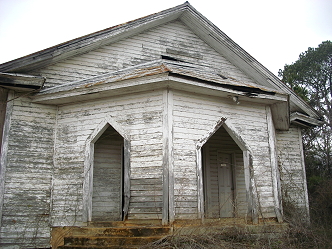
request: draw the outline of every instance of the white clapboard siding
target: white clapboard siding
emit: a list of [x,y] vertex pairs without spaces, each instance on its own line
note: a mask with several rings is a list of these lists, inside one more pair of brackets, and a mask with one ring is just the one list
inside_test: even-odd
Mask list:
[[190,62],[208,65],[219,69],[226,76],[252,83],[252,80],[245,75],[222,56],[210,47],[191,31],[180,21],[173,21],[137,35],[117,42],[79,56],[74,57],[39,70],[34,71],[31,73],[41,75],[47,78],[45,85],[49,87],[95,76],[104,73],[121,69],[130,66],[135,65],[160,58],[161,54],[173,56],[166,53],[166,49],[186,51],[189,54],[196,55],[196,58],[188,56],[175,55],[179,58]]
[[[174,171],[175,179],[189,179],[193,180],[197,178],[197,168],[196,163],[195,144],[209,133],[219,119],[223,117],[234,126],[237,131],[250,147],[253,153],[254,175],[258,194],[258,198],[264,195],[264,201],[260,202],[260,208],[264,210],[263,217],[275,217],[274,209],[273,196],[271,180],[271,174],[266,113],[264,105],[254,104],[247,105],[244,101],[239,106],[226,99],[220,99],[209,96],[209,98],[199,95],[188,94],[184,92],[174,91],[173,121],[173,126],[174,136],[173,141],[174,147],[173,151],[174,155]],[[197,196],[197,191],[190,191],[186,189],[192,189],[190,182],[179,188],[174,190],[175,198],[181,194],[188,195],[192,197]],[[243,202],[245,193],[241,192],[236,198],[240,198],[238,214],[244,214],[247,205]],[[176,213],[176,217],[188,217],[188,214]],[[243,184],[238,186],[244,188]]]
[[282,189],[283,201],[285,205],[294,206],[302,210],[304,215],[308,215],[308,199],[306,181],[305,169],[304,160],[302,152],[302,147],[301,132],[300,128],[296,127],[292,127],[287,131],[276,131],[277,145],[278,163],[279,167]]
[[56,107],[46,106],[31,103],[28,99],[22,98],[13,101],[13,105],[11,121],[9,133],[9,141],[7,151],[7,162],[5,176],[5,191],[4,189],[0,242],[3,246],[11,243],[16,246],[31,247],[49,247],[49,239],[50,235],[49,228],[50,202],[50,191],[52,170],[53,154],[53,139],[56,111]]
[[[105,118],[110,117],[118,123],[123,129],[129,131],[131,147],[130,170],[131,186],[133,186],[135,182],[140,181],[139,188],[135,187],[131,188],[131,197],[128,218],[137,218],[141,212],[145,218],[152,218],[161,214],[162,178],[162,91],[153,91],[144,93],[115,97],[89,102],[59,107],[57,119],[57,124],[58,130],[56,138],[55,153],[55,158],[53,210],[55,211],[56,207],[63,207],[72,206],[66,213],[62,208],[63,212],[52,212],[52,224],[57,225],[71,225],[70,223],[80,222],[77,218],[81,216],[83,208],[82,197],[82,184],[84,180],[84,171],[85,143],[88,137]],[[77,177],[67,178],[66,174],[71,174]],[[76,221],[72,220],[76,215]],[[134,206],[130,206],[132,202]]]

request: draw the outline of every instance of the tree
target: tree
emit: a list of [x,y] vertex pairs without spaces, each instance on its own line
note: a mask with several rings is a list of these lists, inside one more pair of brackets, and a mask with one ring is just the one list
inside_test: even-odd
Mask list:
[[303,137],[306,163],[308,176],[313,175],[324,177],[332,176],[332,95],[332,41],[324,41],[316,48],[310,48],[305,52],[301,53],[298,60],[294,63],[290,65],[285,65],[283,70],[279,70],[279,77],[299,95],[321,114],[323,118],[323,125],[312,129],[304,130]]

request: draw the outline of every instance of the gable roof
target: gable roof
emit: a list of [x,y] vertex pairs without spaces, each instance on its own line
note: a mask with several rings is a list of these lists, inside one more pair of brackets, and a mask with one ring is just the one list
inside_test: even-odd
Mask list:
[[319,114],[297,95],[277,77],[263,66],[218,28],[195,9],[187,2],[185,3],[175,7],[141,18],[87,35],[52,47],[6,63],[0,65],[0,72],[11,73],[21,73],[28,72],[34,69],[41,68],[55,63],[76,55],[82,54],[106,45],[134,35],[146,30],[166,23],[178,19],[186,25],[199,37],[214,49],[249,76],[255,80],[260,86],[272,89],[290,95],[290,107],[292,112],[296,112],[303,113],[315,119],[320,119]]

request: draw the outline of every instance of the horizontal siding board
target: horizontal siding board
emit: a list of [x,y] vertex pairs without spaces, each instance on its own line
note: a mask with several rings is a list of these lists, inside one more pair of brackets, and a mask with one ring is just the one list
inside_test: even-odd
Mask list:
[[277,131],[276,133],[277,145],[278,163],[280,171],[281,185],[282,192],[283,202],[289,205],[293,205],[303,211],[303,218],[308,214],[308,205],[306,187],[306,182],[304,166],[301,149],[300,131],[298,127],[292,127],[287,131]]
[[48,106],[31,103],[29,99],[22,97],[19,99],[14,100],[11,127],[9,136],[8,151],[8,157],[5,182],[6,186],[4,196],[4,200],[0,243],[9,243],[16,240],[16,243],[22,243],[26,245],[33,241],[43,247],[47,247],[50,236],[50,230],[49,226],[51,173],[53,164],[53,136],[56,112],[56,108]]
[[[174,95],[174,161],[176,177],[181,177],[181,171],[190,172],[192,179],[196,179],[196,154],[192,154],[195,150],[195,146],[196,142],[209,132],[221,117],[227,118],[233,124],[240,134],[250,146],[253,151],[255,180],[257,184],[257,189],[262,200],[260,205],[265,209],[267,216],[273,213],[274,204],[271,198],[272,194],[270,160],[267,128],[264,105],[243,104],[237,105],[227,100],[226,101],[212,97],[208,99],[201,95],[186,94],[185,92],[176,91]],[[245,183],[236,185],[240,190],[237,200],[239,202],[237,213],[243,216],[247,211],[245,188]],[[175,193],[181,193],[183,188],[190,189],[194,189],[197,185],[188,183],[186,186],[176,185]],[[236,172],[240,176],[237,183],[244,181],[243,169],[236,168]],[[242,152],[239,152],[237,158],[241,158],[235,163],[243,165]],[[229,146],[230,139],[225,139],[225,149]],[[186,214],[177,213],[179,217]]]
[[222,56],[210,47],[192,32],[180,21],[174,21],[137,35],[103,47],[99,49],[72,58],[33,72],[32,73],[47,77],[46,86],[52,86],[94,76],[100,74],[121,69],[127,66],[131,66],[160,58],[160,54],[166,54],[166,49],[169,48],[175,50],[185,50],[189,53],[198,55],[202,59],[197,59],[189,57],[177,56],[183,59],[195,63],[199,62],[202,64],[211,65],[216,68],[220,68],[227,72],[227,76],[231,76],[249,82],[253,81],[245,75]]
[[[162,169],[161,167],[162,145],[161,139],[162,135],[161,115],[162,111],[162,97],[161,92],[155,91],[131,95],[114,97],[111,101],[107,99],[99,100],[87,103],[77,104],[66,106],[59,108],[58,121],[59,133],[57,137],[56,152],[55,178],[53,182],[54,186],[54,195],[61,195],[64,197],[53,200],[53,211],[58,210],[57,206],[62,206],[66,203],[70,203],[70,197],[81,201],[82,185],[84,178],[83,172],[84,158],[85,141],[94,130],[96,126],[110,114],[114,120],[126,130],[130,130],[131,154],[131,181],[143,181],[144,178],[154,179],[149,182],[149,179],[144,180],[146,184],[138,184],[132,188],[130,202],[134,201],[136,207],[143,206],[147,198],[154,202],[158,202],[157,206],[161,206],[161,199],[157,196],[162,196],[161,187],[162,183],[161,178]],[[82,210],[82,203],[74,201],[76,208],[71,209],[65,213],[57,212],[52,212],[52,220],[54,225],[63,224],[64,217],[73,217],[78,210]],[[80,177],[72,181],[64,176],[68,171],[72,171]],[[72,185],[68,190],[59,186],[65,183],[68,187]],[[129,211],[129,219],[134,213]],[[101,158],[100,163],[106,161]],[[159,213],[159,209],[152,212]],[[75,188],[75,180],[78,185]],[[131,182],[132,187],[135,182]]]

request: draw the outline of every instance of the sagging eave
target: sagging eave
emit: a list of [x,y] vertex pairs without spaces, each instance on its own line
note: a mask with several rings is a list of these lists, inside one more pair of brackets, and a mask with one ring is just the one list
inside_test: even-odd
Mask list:
[[24,74],[10,73],[4,73],[0,72],[0,86],[5,88],[12,89],[18,91],[26,91],[37,90],[42,88],[44,84],[46,79],[44,77],[28,75]]
[[160,89],[172,89],[223,98],[226,98],[229,103],[238,104],[233,101],[234,96],[241,102],[254,102],[274,106],[277,108],[271,108],[273,117],[275,121],[275,125],[277,129],[286,130],[289,128],[289,103],[288,95],[279,93],[263,92],[252,94],[252,89],[249,87],[243,87],[240,91],[237,85],[232,90],[231,86],[225,86],[211,82],[205,81],[191,77],[183,77],[183,75],[175,74],[168,71],[156,74],[137,78],[132,78],[108,83],[84,85],[80,87],[62,91],[60,86],[57,92],[45,90],[32,96],[32,102],[53,105],[64,105],[72,103],[83,102],[127,94]]
[[290,117],[290,121],[291,123],[299,126],[305,128],[312,128],[318,126],[320,126],[324,123],[322,121],[311,117],[304,114],[297,112],[293,112],[295,113],[291,113]]
[[266,91],[252,87],[241,86],[243,87],[220,84],[217,82],[212,82],[171,72],[165,69],[159,69],[151,73],[145,74],[131,75],[127,78],[123,77],[116,78],[115,82],[113,78],[105,79],[101,78],[96,81],[95,78],[91,79],[92,84],[85,80],[78,83],[74,81],[73,85],[68,84],[64,86],[55,87],[50,89],[46,89],[36,94],[32,97],[34,102],[49,104],[59,104],[75,102],[82,96],[90,96],[86,99],[90,100],[96,98],[105,97],[150,90],[161,88],[170,87],[181,90],[206,94],[223,97],[234,96],[241,96],[241,98],[246,98],[246,101],[259,102],[264,103],[262,102],[271,101],[268,103],[273,103],[281,101],[287,101],[287,97],[283,94],[274,92]]

